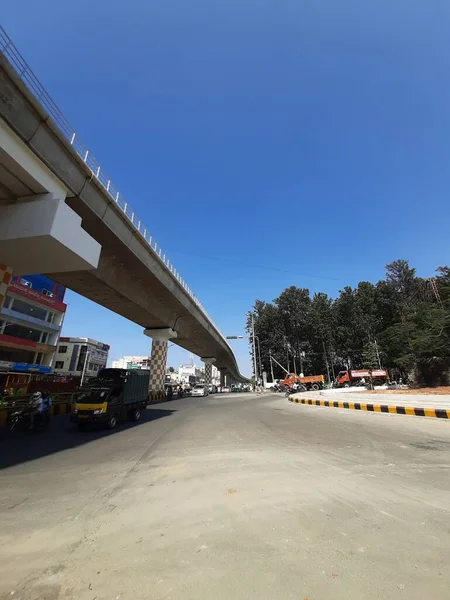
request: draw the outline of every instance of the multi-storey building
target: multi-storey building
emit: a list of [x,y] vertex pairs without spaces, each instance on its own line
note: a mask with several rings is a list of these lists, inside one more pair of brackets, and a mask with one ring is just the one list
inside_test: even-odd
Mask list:
[[149,369],[150,360],[149,356],[124,356],[119,359],[112,362],[112,368],[131,369]]
[[0,311],[0,370],[4,372],[33,373],[51,373],[53,358],[67,307],[64,302],[65,288],[43,275],[31,275],[27,276],[14,277],[9,285],[4,303]]
[[110,346],[101,342],[85,337],[61,337],[57,346],[53,368],[54,374],[80,376],[84,379],[97,376],[99,370],[106,367],[107,363]]

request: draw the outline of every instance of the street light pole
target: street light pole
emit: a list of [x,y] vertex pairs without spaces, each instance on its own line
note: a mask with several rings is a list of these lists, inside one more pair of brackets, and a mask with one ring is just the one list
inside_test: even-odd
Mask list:
[[239,336],[226,336],[226,339],[252,339],[253,353],[253,361],[255,376],[255,384],[258,377],[257,365],[256,350],[256,346],[255,342],[257,339],[258,345],[258,358],[260,374],[262,377],[262,365],[261,356],[260,341],[258,336],[254,334],[254,329],[253,312],[252,315],[252,336],[237,335]]

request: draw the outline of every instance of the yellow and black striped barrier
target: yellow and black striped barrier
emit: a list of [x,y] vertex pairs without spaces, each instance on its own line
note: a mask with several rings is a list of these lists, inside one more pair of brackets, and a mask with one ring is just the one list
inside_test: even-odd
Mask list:
[[359,403],[338,401],[318,400],[307,398],[295,398],[290,395],[289,401],[300,404],[325,407],[331,407],[381,413],[386,413],[435,418],[450,419],[450,409],[428,408],[423,408],[403,406],[386,405]]
[[153,391],[149,392],[149,403],[156,402],[160,402],[166,400],[166,394],[165,390],[160,390],[158,391]]

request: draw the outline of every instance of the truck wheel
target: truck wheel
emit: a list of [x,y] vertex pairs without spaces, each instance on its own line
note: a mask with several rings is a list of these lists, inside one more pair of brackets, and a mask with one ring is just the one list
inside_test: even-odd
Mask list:
[[349,388],[350,386],[351,385],[347,382],[346,382],[343,387],[345,388]]
[[320,387],[318,383],[313,383],[311,386],[311,390],[316,391],[320,389]]
[[133,421],[139,421],[141,417],[141,413],[140,409],[136,409],[131,412],[131,417]]
[[116,414],[112,414],[109,418],[106,425],[108,430],[109,429],[111,430],[115,427],[117,423],[117,416]]

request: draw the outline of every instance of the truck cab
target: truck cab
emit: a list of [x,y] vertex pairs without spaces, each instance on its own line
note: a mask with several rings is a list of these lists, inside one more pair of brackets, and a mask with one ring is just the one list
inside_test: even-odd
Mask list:
[[350,387],[351,381],[349,371],[340,371],[337,376],[336,381],[338,386],[341,387]]
[[140,419],[142,410],[146,408],[148,400],[149,370],[141,370],[111,369],[106,368],[99,371],[98,376],[87,383],[81,390],[71,414],[71,421],[77,424],[78,428],[82,430],[90,423],[104,424],[108,429],[113,429],[119,421],[129,418],[136,421]]

